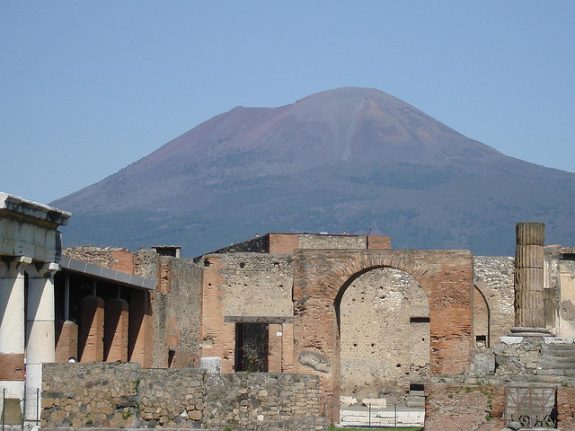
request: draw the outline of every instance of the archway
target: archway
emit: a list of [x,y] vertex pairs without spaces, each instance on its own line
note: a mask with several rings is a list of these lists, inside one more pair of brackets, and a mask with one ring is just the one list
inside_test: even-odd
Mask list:
[[429,304],[430,358],[430,376],[450,376],[462,374],[469,369],[473,340],[472,328],[473,324],[473,262],[471,253],[466,251],[390,250],[379,251],[361,250],[298,250],[294,255],[294,280],[293,284],[294,318],[293,330],[294,348],[294,372],[316,374],[320,379],[320,393],[331,421],[337,422],[340,414],[340,384],[338,304],[349,285],[355,278],[376,268],[395,268],[410,274],[417,282],[426,295]]
[[359,399],[384,398],[387,403],[405,403],[411,386],[421,384],[429,378],[430,348],[429,305],[425,292],[413,277],[407,272],[388,267],[380,267],[365,272],[351,278],[341,290],[335,304],[338,318],[340,381],[340,395]]
[[491,320],[489,305],[485,296],[478,286],[474,286],[473,307],[473,323],[475,342],[477,348],[491,347],[490,318]]

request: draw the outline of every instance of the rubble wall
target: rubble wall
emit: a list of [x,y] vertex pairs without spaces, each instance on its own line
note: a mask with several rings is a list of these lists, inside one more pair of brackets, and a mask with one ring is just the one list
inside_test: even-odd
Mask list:
[[158,427],[181,428],[209,428],[237,430],[285,430],[289,431],[312,430],[326,430],[326,425],[321,413],[319,393],[319,381],[318,377],[289,374],[239,373],[228,375],[211,375],[197,369],[141,369],[138,364],[44,364],[43,374],[42,428],[90,427],[101,428],[149,428]]

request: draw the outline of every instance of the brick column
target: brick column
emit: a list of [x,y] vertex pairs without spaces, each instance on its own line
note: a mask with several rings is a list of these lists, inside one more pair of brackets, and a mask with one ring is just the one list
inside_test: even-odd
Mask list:
[[25,373],[24,350],[25,342],[25,315],[24,311],[25,285],[24,271],[27,265],[33,260],[25,257],[17,257],[6,260],[0,260],[0,409],[4,408],[2,398],[4,391],[7,399],[23,400]]
[[80,318],[79,339],[78,348],[79,358],[81,362],[99,362],[103,361],[104,316],[104,308],[105,304],[103,299],[93,295],[82,298],[80,309]]
[[41,266],[29,265],[26,271],[29,276],[29,281],[27,306],[26,385],[27,394],[26,399],[26,419],[32,421],[40,419],[40,412],[41,400],[37,397],[41,395],[42,376],[42,363],[55,363],[55,316],[54,285],[53,276],[60,268],[58,264],[50,263]]
[[78,326],[75,322],[67,320],[65,321],[58,321],[56,325],[56,362],[63,363],[67,362],[71,358],[78,359]]
[[129,361],[139,363],[142,367],[147,368],[151,367],[152,363],[153,340],[152,333],[152,319],[149,293],[145,291],[132,291],[130,303],[129,326],[129,344],[128,348],[129,354]]
[[120,298],[114,298],[106,301],[105,315],[104,350],[104,357],[106,362],[117,362],[115,361],[127,362],[128,358],[128,337],[129,315],[129,307],[128,302]]
[[549,335],[545,329],[544,316],[543,286],[544,266],[544,223],[518,223],[516,227],[515,283],[515,327],[511,330],[518,335]]

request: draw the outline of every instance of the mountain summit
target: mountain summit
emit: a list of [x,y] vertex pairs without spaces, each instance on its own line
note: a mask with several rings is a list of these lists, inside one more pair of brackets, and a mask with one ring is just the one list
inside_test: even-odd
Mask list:
[[319,231],[363,233],[373,230],[391,235],[397,247],[426,248],[472,248],[476,253],[507,254],[513,250],[513,227],[516,221],[530,219],[548,222],[548,235],[553,242],[574,243],[575,235],[568,227],[575,211],[575,174],[542,167],[506,156],[490,147],[466,137],[395,97],[374,89],[362,88],[343,88],[311,95],[292,104],[275,108],[252,108],[238,107],[210,119],[161,147],[149,155],[99,182],[52,203],[75,214],[64,234],[66,243],[114,244],[134,247],[171,242],[181,244],[188,255],[198,254],[269,231]]

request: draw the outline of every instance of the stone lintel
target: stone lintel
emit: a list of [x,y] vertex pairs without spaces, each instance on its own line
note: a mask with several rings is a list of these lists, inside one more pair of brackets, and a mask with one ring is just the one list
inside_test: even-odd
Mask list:
[[511,332],[512,336],[519,337],[548,337],[553,336],[550,331],[545,328],[537,327],[512,327]]
[[274,324],[289,323],[293,323],[294,318],[291,316],[224,316],[224,323],[269,323]]

